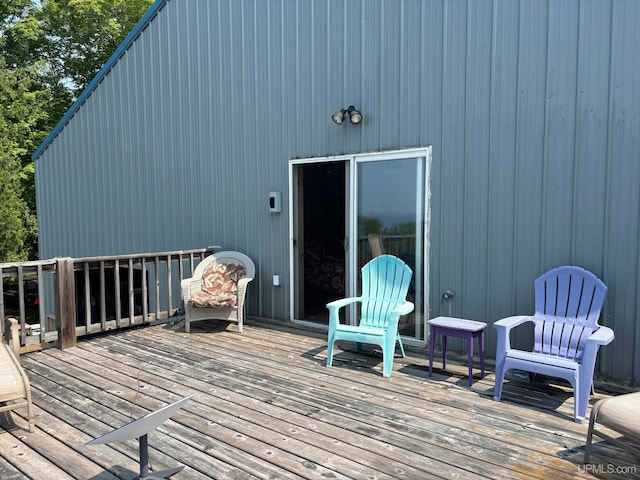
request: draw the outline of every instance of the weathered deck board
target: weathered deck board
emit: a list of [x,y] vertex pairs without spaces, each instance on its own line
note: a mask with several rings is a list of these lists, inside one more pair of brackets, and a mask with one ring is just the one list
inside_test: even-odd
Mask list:
[[[158,469],[185,463],[186,469],[172,477],[177,480],[212,478],[244,479],[317,478],[423,479],[438,478],[520,478],[543,479],[594,478],[581,467],[587,426],[573,423],[572,391],[562,386],[512,380],[505,386],[503,402],[492,401],[493,377],[478,378],[469,389],[464,366],[449,362],[446,373],[435,367],[433,379],[427,376],[426,352],[414,352],[395,361],[392,378],[381,377],[381,358],[371,349],[359,354],[350,344],[339,345],[333,368],[326,369],[326,335],[275,325],[248,323],[242,336],[222,322],[200,322],[193,325],[193,334],[185,334],[181,324],[141,328],[79,342],[77,346],[63,351],[52,349],[23,355],[22,361],[31,380],[36,412],[36,433],[2,423],[8,430],[0,430],[0,478],[41,478],[44,471],[50,478],[133,479],[137,474],[137,442],[86,447],[87,441],[186,395],[196,393],[189,403],[149,437],[152,467]],[[593,463],[633,465],[635,460],[605,443],[595,446]],[[26,424],[19,410],[11,416],[19,426]],[[631,474],[606,478],[634,478]]]
[[[48,452],[46,454],[35,451],[24,441],[27,435],[22,429],[15,428],[8,431],[4,431],[0,432],[0,450],[2,459],[3,471],[7,471],[10,475],[14,476],[16,470],[22,473],[17,478],[37,478],[42,475],[42,472],[47,472],[47,476],[62,480],[70,480],[74,478],[49,460]],[[51,449],[55,450],[59,446],[54,444]],[[37,433],[42,436],[40,428]],[[26,421],[23,422],[22,425],[26,425]],[[79,458],[80,461],[84,460]]]
[[[533,458],[522,464],[514,455],[523,456],[522,448],[515,447],[515,452],[504,452],[504,442],[489,448],[489,439],[470,435],[468,429],[455,428],[447,429],[443,425],[425,418],[419,418],[424,400],[419,400],[411,407],[418,410],[416,415],[398,414],[393,407],[395,392],[388,393],[387,398],[383,395],[379,398],[375,396],[375,391],[369,392],[371,400],[366,403],[355,403],[356,399],[344,393],[349,393],[349,389],[338,389],[328,385],[333,397],[330,402],[323,403],[321,412],[339,412],[323,416],[323,420],[343,427],[343,433],[348,424],[355,431],[363,428],[363,422],[370,424],[366,431],[369,435],[380,435],[383,429],[390,429],[389,437],[393,436],[397,445],[401,446],[406,450],[412,438],[415,444],[414,451],[421,457],[429,457],[428,446],[438,447],[444,443],[449,443],[446,461],[451,466],[460,465],[474,459],[479,461],[474,469],[475,473],[487,475],[491,473],[480,468],[487,462],[492,473],[499,474],[503,466],[511,464],[511,469],[528,469]],[[310,402],[314,401],[313,396],[298,386],[307,382],[306,375],[292,381],[290,373],[285,367],[285,376],[277,381],[279,386],[287,385],[291,396],[298,395],[298,399],[304,399]],[[266,367],[266,371],[257,375],[248,368],[241,373],[245,378],[251,377],[258,383],[264,378],[276,378],[280,373],[276,367]],[[542,478],[547,478],[556,472],[538,466]],[[442,459],[444,453],[440,450],[437,457],[430,460]],[[538,463],[545,464],[548,458],[540,458]],[[241,363],[241,359],[234,359],[234,367]],[[476,445],[483,445],[480,449],[473,450]],[[258,363],[253,362],[254,372]],[[353,439],[345,438],[350,444]]]
[[[262,440],[266,442],[277,442],[285,438],[289,449],[294,450],[298,447],[297,437],[304,441],[303,447],[308,454],[311,445],[336,453],[358,459],[360,464],[380,464],[380,451],[384,452],[384,445],[361,435],[361,445],[370,449],[379,443],[378,450],[371,452],[342,442],[338,443],[334,440],[344,434],[344,430],[326,424],[322,428],[322,434],[315,432],[320,428],[315,420],[311,428],[305,428],[304,423],[308,422],[308,416],[299,415],[290,410],[284,412],[288,417],[292,417],[291,421],[283,421],[281,407],[276,406],[270,399],[273,395],[267,392],[263,402],[247,402],[254,388],[250,383],[242,389],[243,394],[223,388],[220,381],[216,381],[216,412],[212,413],[216,416],[216,421],[227,423],[233,422],[235,429],[243,434],[259,435],[263,425],[272,431],[279,427],[282,432],[275,435],[264,429]],[[388,461],[379,466],[381,470],[393,476],[398,475],[390,463],[398,460],[397,456],[402,456],[403,452],[397,450]],[[185,393],[201,389],[210,390],[211,384],[195,379],[190,380],[191,387]],[[405,464],[402,469],[414,477],[427,474]],[[185,371],[172,371],[181,375],[198,375],[197,370],[191,367]],[[158,378],[167,372],[158,366],[155,372],[154,383],[158,383]],[[354,475],[361,471],[362,466],[355,466],[358,470]],[[237,381],[229,385],[232,389]],[[341,469],[346,469],[348,465],[343,465]]]

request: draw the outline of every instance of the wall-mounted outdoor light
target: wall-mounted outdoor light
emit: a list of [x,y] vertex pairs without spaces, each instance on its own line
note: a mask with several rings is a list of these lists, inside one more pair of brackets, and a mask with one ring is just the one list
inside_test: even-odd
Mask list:
[[351,123],[355,125],[362,123],[362,113],[354,106],[352,105],[347,108],[339,110],[332,115],[332,121],[338,125],[342,125],[345,118],[345,114],[348,114]]

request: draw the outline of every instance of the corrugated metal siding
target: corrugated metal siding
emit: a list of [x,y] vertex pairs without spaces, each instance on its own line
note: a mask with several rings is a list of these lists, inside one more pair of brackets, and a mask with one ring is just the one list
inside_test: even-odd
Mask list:
[[[533,279],[551,267],[571,263],[587,267],[603,279],[610,289],[603,322],[616,330],[616,342],[601,351],[600,370],[614,378],[637,381],[640,375],[640,330],[638,323],[640,236],[640,67],[640,2],[633,0],[564,0],[300,1],[168,0],[36,161],[42,258],[62,255],[81,256],[202,247],[213,243],[247,252],[256,262],[260,273],[249,302],[249,313],[274,318],[288,318],[287,279],[281,288],[270,287],[270,275],[288,273],[287,214],[271,215],[267,207],[268,191],[287,191],[287,159],[433,144],[430,292],[431,316],[449,312],[440,295],[448,288],[456,292],[451,314],[491,322],[505,316],[533,311]],[[360,127],[333,125],[328,116],[348,104],[358,105],[366,119]],[[495,350],[495,338],[490,328],[487,351]]]

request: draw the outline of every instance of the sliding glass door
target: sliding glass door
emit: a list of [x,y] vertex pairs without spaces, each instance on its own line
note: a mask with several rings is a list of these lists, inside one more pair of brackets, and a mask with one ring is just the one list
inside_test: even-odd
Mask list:
[[[290,161],[290,194],[292,244],[291,249],[292,275],[291,308],[293,321],[327,322],[325,302],[343,296],[356,296],[360,293],[359,273],[362,266],[378,255],[389,254],[399,257],[409,265],[414,273],[408,297],[415,305],[415,311],[401,319],[400,332],[407,343],[425,344],[424,320],[428,311],[428,243],[430,146],[423,148],[381,153],[294,160]],[[332,246],[343,236],[344,267],[340,267],[341,252]],[[357,315],[354,310],[347,315],[347,322],[355,322]],[[312,310],[312,299],[321,298],[316,309]],[[341,280],[334,278],[337,272],[345,277]],[[320,312],[321,316],[313,315],[314,310]],[[320,277],[318,271],[326,272]],[[327,272],[332,274],[328,281]],[[340,284],[344,290],[338,291]],[[344,214],[337,213],[341,208]]]

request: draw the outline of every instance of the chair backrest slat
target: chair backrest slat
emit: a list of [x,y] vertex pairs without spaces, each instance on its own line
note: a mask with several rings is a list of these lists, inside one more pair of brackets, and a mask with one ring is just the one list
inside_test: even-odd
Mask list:
[[362,285],[362,297],[360,325],[365,326],[386,327],[389,317],[388,313],[399,304],[405,303],[413,271],[399,258],[389,255],[380,255],[369,262],[361,269]]
[[539,277],[535,283],[535,305],[536,309],[535,324],[534,352],[543,353],[568,358],[581,358],[587,337],[599,328],[598,322],[606,295],[607,289],[603,282],[590,272],[579,267],[565,266],[554,269]]

